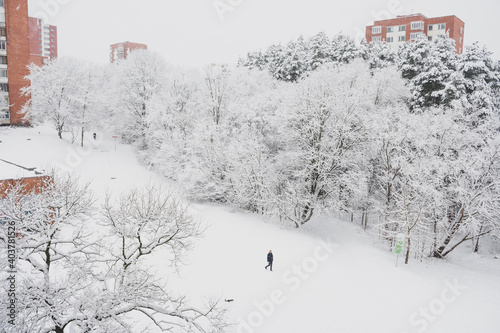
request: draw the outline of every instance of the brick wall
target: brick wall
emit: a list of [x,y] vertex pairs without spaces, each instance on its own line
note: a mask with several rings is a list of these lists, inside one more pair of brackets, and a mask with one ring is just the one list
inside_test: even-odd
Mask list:
[[40,193],[43,188],[49,183],[53,182],[53,176],[41,176],[39,177],[33,177],[17,179],[0,180],[0,199],[5,198],[7,191],[11,188],[21,185],[23,186],[24,194],[36,194]]
[[[438,17],[429,19],[427,24],[433,24],[446,23],[446,30],[449,34],[449,37],[455,40],[456,53],[463,53],[464,37],[465,27],[465,23],[456,16],[447,16],[443,17]],[[459,39],[462,38],[462,40]]]
[[43,53],[40,51],[41,33],[40,35],[41,30],[38,24],[39,20],[39,19],[33,17],[29,17],[29,45],[30,55],[39,55]]
[[5,6],[7,38],[7,55],[8,69],[9,91],[9,101],[11,105],[10,110],[10,123],[16,125],[29,125],[23,122],[21,111],[28,98],[21,96],[21,88],[29,85],[29,81],[24,78],[29,74],[27,67],[29,63],[29,36],[28,9],[27,0],[5,0]]

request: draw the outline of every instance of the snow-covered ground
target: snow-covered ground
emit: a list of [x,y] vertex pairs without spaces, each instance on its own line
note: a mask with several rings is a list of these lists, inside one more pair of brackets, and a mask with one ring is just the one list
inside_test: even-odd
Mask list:
[[[410,333],[417,332],[500,333],[500,260],[469,254],[465,248],[446,261],[431,260],[424,262],[411,261],[405,266],[401,257],[396,269],[396,256],[375,244],[375,238],[353,224],[325,217],[312,221],[305,230],[288,230],[264,221],[261,217],[221,206],[192,204],[192,210],[203,222],[207,229],[178,275],[170,274],[159,252],[154,259],[155,266],[160,274],[168,275],[169,287],[177,293],[186,293],[194,303],[212,297],[233,302],[223,302],[228,309],[228,316],[233,325],[226,331],[239,333],[262,332],[276,333],[283,332],[351,332]],[[152,182],[164,182],[170,186],[164,179],[138,162],[131,147],[115,142],[111,135],[97,133],[97,140],[87,140],[86,149],[57,138],[55,131],[47,127],[25,128],[5,128],[0,128],[0,158],[21,165],[46,170],[57,168],[74,173],[84,180],[92,181],[92,188],[96,196],[102,199],[107,191],[117,193],[131,186]],[[268,250],[273,250],[275,260],[273,273],[264,269]],[[7,178],[7,173],[0,168],[0,179]]]

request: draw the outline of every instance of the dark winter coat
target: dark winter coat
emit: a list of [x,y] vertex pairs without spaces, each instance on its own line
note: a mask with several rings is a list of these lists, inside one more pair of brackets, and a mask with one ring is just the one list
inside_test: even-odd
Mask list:
[[268,253],[267,257],[267,261],[269,262],[273,262],[273,254],[272,253]]

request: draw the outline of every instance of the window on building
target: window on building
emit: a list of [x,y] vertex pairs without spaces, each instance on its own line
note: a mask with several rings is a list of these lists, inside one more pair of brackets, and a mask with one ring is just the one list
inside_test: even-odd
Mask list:
[[8,77],[8,73],[7,69],[0,69],[0,77]]
[[0,50],[6,50],[6,41],[0,41]]
[[6,22],[5,19],[5,12],[0,12],[0,22],[4,23]]
[[6,28],[4,27],[0,27],[0,36],[6,36]]
[[428,27],[428,31],[433,31],[433,25],[429,25]]
[[446,28],[446,24],[444,23],[440,24],[438,24],[438,30],[445,30]]
[[0,0],[0,7],[4,7],[4,0]]
[[405,40],[405,36],[399,36],[398,39],[399,42],[404,42]]
[[374,36],[376,37],[372,37],[372,42],[380,42],[381,40],[381,36]]
[[460,44],[463,44],[463,39],[464,38],[460,37]]
[[7,56],[0,56],[0,64],[7,64]]
[[394,37],[387,37],[387,42],[393,42],[394,41]]
[[9,119],[9,111],[7,110],[0,110],[0,118],[7,119]]
[[8,84],[6,83],[0,83],[0,91],[3,92],[8,92],[9,90]]
[[399,31],[406,31],[406,26],[405,25],[401,25],[400,27],[399,25]]
[[420,33],[411,33],[410,36],[410,40],[416,40],[419,34]]
[[422,30],[424,27],[424,22],[420,21],[416,22],[411,22],[411,30]]
[[382,31],[382,27],[380,26],[375,26],[377,27],[372,27],[372,34],[380,34]]
[[463,34],[463,27],[460,27],[460,33]]
[[387,27],[387,33],[392,33],[394,31],[394,27]]
[[430,41],[432,41],[432,36],[429,36],[428,39]]

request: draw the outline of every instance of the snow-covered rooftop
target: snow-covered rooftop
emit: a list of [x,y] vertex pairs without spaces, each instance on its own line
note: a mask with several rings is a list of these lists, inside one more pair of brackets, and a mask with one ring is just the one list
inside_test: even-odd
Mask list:
[[46,150],[40,150],[32,139],[37,140],[33,136],[33,132],[28,129],[21,129],[16,131],[11,128],[0,128],[0,180],[15,179],[40,176],[41,172],[40,164],[43,160],[43,156],[46,155]]
[[17,179],[31,177],[39,176],[41,174],[35,170],[37,169],[33,167],[25,167],[9,161],[0,158],[0,180],[13,179]]

